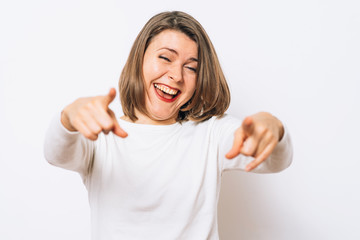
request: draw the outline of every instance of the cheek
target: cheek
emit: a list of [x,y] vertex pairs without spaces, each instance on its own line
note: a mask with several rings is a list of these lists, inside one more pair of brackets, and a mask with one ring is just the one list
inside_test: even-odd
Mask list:
[[196,89],[196,81],[190,81],[186,82],[186,94],[184,94],[184,101],[189,101],[192,97],[193,96]]
[[144,63],[143,67],[143,71],[144,77],[146,82],[148,82],[155,79],[159,78],[165,71],[162,66],[156,63],[148,64],[150,63]]
[[189,82],[188,87],[189,85],[189,91],[191,94],[192,96],[195,91],[196,87],[196,77],[195,79],[191,79]]

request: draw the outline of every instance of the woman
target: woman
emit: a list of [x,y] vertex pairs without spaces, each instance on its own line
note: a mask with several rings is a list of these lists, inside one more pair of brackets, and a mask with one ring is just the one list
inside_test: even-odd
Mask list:
[[114,100],[116,93],[112,88],[107,95],[78,99],[63,109],[60,119],[55,119],[49,128],[45,142],[45,157],[51,164],[79,172],[89,193],[92,222],[92,239],[218,239],[217,224],[217,203],[220,191],[221,175],[223,171],[234,169],[258,172],[275,172],[283,170],[291,163],[292,149],[289,137],[280,121],[269,113],[258,113],[247,118],[242,122],[235,118],[224,114],[230,103],[230,96],[228,87],[213,46],[205,31],[195,19],[183,12],[163,12],[151,18],[141,31],[135,41],[119,81],[120,96],[124,114],[119,120],[107,106]]

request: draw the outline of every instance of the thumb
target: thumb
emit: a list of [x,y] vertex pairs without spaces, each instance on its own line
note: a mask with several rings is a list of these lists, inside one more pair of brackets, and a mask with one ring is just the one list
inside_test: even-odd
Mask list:
[[116,95],[116,91],[115,88],[111,88],[108,93],[107,95],[103,96],[103,103],[107,106],[114,100]]
[[120,126],[113,111],[109,110],[109,113],[113,121],[113,127],[112,132],[116,135],[123,138],[127,137],[128,135]]
[[234,136],[233,145],[229,152],[225,155],[226,158],[231,159],[235,157],[240,154],[243,143],[245,139],[245,135],[242,128],[240,126],[235,132]]

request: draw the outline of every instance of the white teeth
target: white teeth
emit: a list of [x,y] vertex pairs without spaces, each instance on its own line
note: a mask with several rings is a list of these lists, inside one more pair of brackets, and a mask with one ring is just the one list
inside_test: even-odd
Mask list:
[[163,85],[154,84],[156,88],[157,88],[166,93],[172,95],[176,95],[178,92],[178,90],[175,90]]

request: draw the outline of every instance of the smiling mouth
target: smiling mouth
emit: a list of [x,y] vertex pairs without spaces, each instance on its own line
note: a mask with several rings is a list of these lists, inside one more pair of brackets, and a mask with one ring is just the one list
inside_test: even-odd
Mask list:
[[177,89],[171,88],[168,86],[163,84],[155,83],[154,85],[155,91],[160,99],[167,102],[171,102],[173,101],[180,95],[181,91]]

